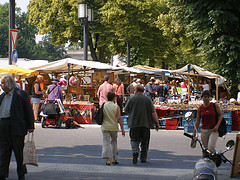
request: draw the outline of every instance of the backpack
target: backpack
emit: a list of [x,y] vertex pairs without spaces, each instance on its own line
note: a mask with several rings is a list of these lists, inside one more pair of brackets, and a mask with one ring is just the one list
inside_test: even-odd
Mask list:
[[159,88],[158,93],[159,97],[167,97],[167,95],[168,91],[166,87],[162,85],[163,86],[159,86]]
[[[226,121],[223,117],[221,123],[222,124],[220,124],[218,129],[219,135],[219,137],[222,137],[227,134],[227,128]],[[214,102],[214,112],[215,110],[216,124],[218,121],[218,115],[216,110],[216,106]]]
[[93,114],[93,120],[95,120],[95,121],[98,125],[102,125],[103,119],[103,112],[104,104],[106,103],[103,103],[101,107],[98,111]]

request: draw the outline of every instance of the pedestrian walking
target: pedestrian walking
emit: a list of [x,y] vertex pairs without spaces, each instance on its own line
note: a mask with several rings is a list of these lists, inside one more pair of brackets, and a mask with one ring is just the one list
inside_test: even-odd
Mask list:
[[19,180],[24,180],[27,172],[26,165],[23,165],[23,158],[24,138],[28,131],[30,133],[34,131],[34,117],[32,108],[28,92],[18,88],[12,76],[4,76],[1,80],[1,86],[4,92],[0,97],[0,180],[5,180],[9,173],[9,166],[11,158],[12,151],[14,152],[17,163],[17,172]]
[[[217,104],[211,103],[210,100],[211,95],[209,91],[203,91],[202,94],[203,104],[201,105],[200,106],[197,111],[197,119],[195,124],[196,128],[198,128],[200,123],[200,119],[202,119],[201,138],[203,144],[207,149],[213,153],[215,153],[215,148],[217,140],[219,135],[218,130],[219,126],[221,123],[223,117],[222,112],[220,108]],[[216,111],[218,114],[218,121],[216,124],[216,118],[215,113],[214,106],[216,106]],[[194,128],[193,136],[195,136],[196,135],[196,131]]]
[[43,82],[43,77],[42,75],[38,75],[36,79],[33,84],[31,92],[32,96],[31,94],[32,105],[33,103],[33,108],[34,118],[35,122],[41,122],[38,119],[39,107],[42,95],[45,93],[43,92],[45,91],[41,90],[40,83]]
[[107,102],[107,93],[110,92],[115,92],[114,88],[113,87],[109,82],[110,78],[108,75],[105,75],[104,78],[104,83],[101,85],[100,86],[97,92],[97,95],[99,99],[99,106],[101,107],[103,103]]
[[107,96],[108,102],[105,103],[103,107],[103,122],[101,126],[101,127],[103,138],[102,157],[106,159],[107,159],[106,164],[106,165],[110,165],[110,159],[112,155],[112,164],[119,164],[119,163],[116,158],[118,154],[117,145],[117,134],[119,130],[118,124],[119,122],[122,131],[122,135],[125,136],[125,132],[124,130],[119,107],[116,103],[115,105],[116,96],[114,92],[108,92]]
[[124,92],[124,86],[119,77],[118,76],[115,80],[115,85],[114,83],[113,87],[115,90],[117,105],[119,106],[121,115],[123,114],[123,108]]
[[[150,98],[143,95],[144,89],[145,88],[141,85],[137,85],[135,95],[129,99],[124,109],[126,113],[128,113],[129,116],[127,122],[128,120],[128,126],[130,129],[130,134],[131,144],[133,156],[133,164],[136,164],[138,160],[139,152],[140,154],[140,159],[142,163],[146,162],[147,158],[147,153],[149,148],[150,134],[150,128],[154,128],[154,119],[155,121],[157,131],[159,127],[159,123],[155,108]],[[141,148],[141,150],[140,151],[139,144]]]

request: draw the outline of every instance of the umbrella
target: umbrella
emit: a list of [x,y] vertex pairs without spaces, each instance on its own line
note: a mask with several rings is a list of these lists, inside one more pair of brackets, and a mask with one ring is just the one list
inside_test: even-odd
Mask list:
[[20,78],[30,77],[31,76],[35,76],[39,74],[39,72],[32,70],[22,68],[18,68],[20,67],[10,65],[10,66],[2,68],[0,68],[0,73],[10,73],[14,75],[16,78],[16,76]]

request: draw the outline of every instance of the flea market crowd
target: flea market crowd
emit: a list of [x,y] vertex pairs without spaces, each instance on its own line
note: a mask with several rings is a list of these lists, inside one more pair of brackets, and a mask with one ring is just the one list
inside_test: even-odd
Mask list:
[[[156,77],[149,77],[149,82],[145,83],[139,78],[133,78],[129,84],[125,85],[118,76],[111,85],[109,75],[104,75],[103,83],[99,86],[96,92],[98,99],[98,109],[103,109],[103,120],[101,127],[103,140],[102,145],[102,158],[106,159],[105,165],[119,164],[118,157],[117,141],[119,126],[123,137],[125,134],[124,125],[122,117],[127,116],[127,124],[129,129],[130,143],[132,151],[132,163],[137,164],[139,159],[141,163],[146,163],[148,153],[150,138],[150,130],[154,129],[158,130],[160,126],[157,112],[154,105],[167,103],[165,102],[178,99],[181,101],[187,101],[189,94],[202,102],[197,109],[196,127],[200,126],[200,118],[201,120],[201,138],[203,143],[211,152],[215,152],[215,148],[218,137],[218,128],[222,120],[223,116],[220,105],[216,104],[211,101],[214,94],[215,84],[208,79],[203,79],[202,84],[197,84],[192,81],[174,79],[170,81],[157,79]],[[14,152],[17,163],[17,173],[20,180],[25,179],[25,174],[27,173],[26,164],[23,164],[23,151],[25,134],[34,132],[34,123],[40,123],[44,120],[39,119],[39,112],[42,108],[41,101],[46,98],[50,102],[59,99],[61,105],[67,96],[67,92],[65,88],[66,84],[68,84],[66,79],[53,78],[45,91],[40,84],[44,82],[44,76],[38,75],[32,85],[29,92],[21,89],[11,75],[6,75],[1,78],[1,87],[3,92],[0,96],[0,180],[4,180],[8,177],[9,171],[9,167],[12,151]],[[238,92],[237,103],[240,103],[240,94]],[[214,118],[217,112],[218,121]],[[194,129],[193,133],[194,137],[196,133]]]

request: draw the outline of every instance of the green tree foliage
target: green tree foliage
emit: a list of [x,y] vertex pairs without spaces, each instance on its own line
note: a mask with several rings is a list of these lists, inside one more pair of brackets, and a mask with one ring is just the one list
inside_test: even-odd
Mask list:
[[[136,63],[155,65],[160,67],[164,64],[175,64],[175,50],[171,41],[171,37],[163,36],[163,30],[159,30],[156,23],[160,14],[164,13],[168,10],[165,4],[157,0],[104,0],[98,0],[92,1],[85,1],[94,8],[94,17],[95,21],[92,26],[88,26],[89,32],[89,46],[93,59],[104,62],[109,61],[112,55],[121,54],[126,54],[126,44],[128,41],[132,48],[131,47],[132,66]],[[82,23],[78,21],[77,12],[77,0],[48,0],[47,2],[44,0],[32,0],[28,6],[29,16],[29,22],[39,28],[40,34],[50,34],[52,42],[58,45],[68,42],[75,44],[80,40],[81,44],[83,41],[83,34]]]
[[[17,30],[19,31],[17,39],[16,48],[18,55],[19,58],[38,59],[55,60],[61,59],[65,57],[65,53],[64,46],[59,46],[59,47],[52,44],[50,44],[50,40],[51,39],[47,38],[43,41],[43,45],[42,47],[36,44],[35,39],[35,35],[37,34],[38,30],[35,26],[28,23],[28,13],[22,13],[20,12],[20,8],[16,8],[15,21],[15,25]],[[0,5],[0,18],[1,22],[0,27],[0,57],[8,57],[8,38],[9,26],[8,22],[9,20],[9,16],[8,12],[9,6],[7,2],[6,4],[2,5]]]
[[205,66],[209,69],[221,74],[233,82],[233,96],[235,96],[237,82],[240,77],[239,69],[240,69],[239,61],[240,51],[240,33],[239,35],[240,27],[240,2],[235,0],[200,0],[196,1],[192,0],[182,0],[178,1],[174,0],[169,0],[169,4],[171,8],[170,13],[172,17],[175,26],[174,31],[176,31],[180,29],[184,29],[187,37],[191,37],[198,50],[197,55],[203,57],[206,61]]

